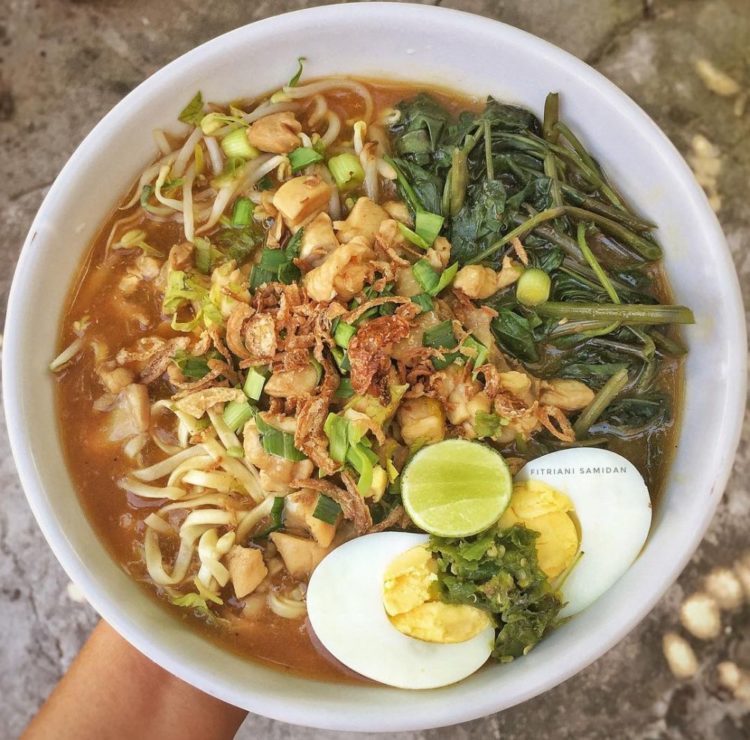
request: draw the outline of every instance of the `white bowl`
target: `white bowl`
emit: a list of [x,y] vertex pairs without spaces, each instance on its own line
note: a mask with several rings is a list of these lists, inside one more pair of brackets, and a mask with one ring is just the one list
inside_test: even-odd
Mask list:
[[[42,530],[60,562],[98,612],[138,649],[178,677],[228,702],[288,722],[336,730],[395,731],[435,727],[473,719],[522,702],[562,682],[606,652],[647,614],[690,558],[707,527],[727,480],[740,431],[745,385],[745,327],[737,279],[719,226],[692,174],[673,146],[641,109],[602,76],[572,56],[522,31],[477,16],[431,7],[379,3],[318,8],[276,17],[235,30],[186,54],[145,81],[110,112],[82,143],[53,184],[30,230],[12,285],[4,345],[5,408],[13,452],[27,497]],[[306,76],[342,73],[430,82],[525,105],[540,113],[547,91],[561,92],[564,116],[639,211],[657,223],[677,301],[693,307],[698,323],[685,332],[691,352],[687,360],[682,431],[663,500],[656,510],[653,531],[643,553],[626,575],[598,602],[542,642],[531,654],[508,665],[495,665],[454,686],[420,693],[369,686],[341,686],[285,675],[222,650],[167,614],[109,557],[85,517],[69,478],[54,422],[53,381],[46,368],[55,348],[59,319],[68,290],[91,239],[154,152],[150,129],[175,126],[177,113],[198,88],[208,99],[222,101],[275,88],[287,77],[298,55],[307,56]]]

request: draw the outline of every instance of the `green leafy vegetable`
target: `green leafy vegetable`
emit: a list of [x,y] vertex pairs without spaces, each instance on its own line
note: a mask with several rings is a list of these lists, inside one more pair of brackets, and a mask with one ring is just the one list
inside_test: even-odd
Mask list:
[[439,586],[442,599],[449,603],[471,605],[488,611],[494,618],[497,629],[492,657],[501,662],[508,662],[529,652],[556,624],[562,601],[558,593],[553,591],[546,577],[538,565],[535,544],[537,533],[517,524],[506,530],[493,530],[463,539],[430,538],[429,548],[437,557]]
[[199,90],[188,104],[183,108],[178,117],[180,121],[189,124],[196,126],[200,125],[201,120],[203,117],[203,101],[202,94]]

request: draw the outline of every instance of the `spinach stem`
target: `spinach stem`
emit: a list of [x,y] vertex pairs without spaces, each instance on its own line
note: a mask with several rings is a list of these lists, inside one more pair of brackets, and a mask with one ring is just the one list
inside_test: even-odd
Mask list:
[[487,180],[490,181],[494,180],[494,167],[492,155],[491,124],[489,120],[485,120],[484,125],[485,160],[487,176]]
[[586,260],[610,298],[613,303],[620,305],[621,301],[611,282],[587,243],[585,234],[586,228],[584,222],[578,223],[577,236],[578,245]]
[[622,390],[628,382],[628,372],[624,368],[615,372],[598,392],[587,407],[583,410],[573,426],[576,437],[580,439],[586,435],[591,426],[595,423],[610,404]]
[[559,121],[559,93],[549,93],[545,100],[543,120],[543,135],[544,139],[552,143],[557,143],[559,136],[559,130],[557,125]]
[[689,308],[679,305],[623,304],[605,304],[582,302],[546,302],[535,309],[538,314],[546,317],[571,320],[583,320],[607,322],[618,321],[626,325],[689,324],[695,323],[694,315]]

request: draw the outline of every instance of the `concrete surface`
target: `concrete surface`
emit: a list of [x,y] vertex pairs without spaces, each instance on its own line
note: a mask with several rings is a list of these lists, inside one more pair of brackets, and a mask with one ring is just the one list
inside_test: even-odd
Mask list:
[[[3,312],[13,266],[28,226],[50,183],[82,137],[114,103],[156,69],[193,46],[234,27],[276,13],[309,5],[301,0],[209,3],[188,0],[154,3],[143,0],[44,0],[0,0],[0,139],[2,146],[0,201],[6,258],[0,263],[0,302]],[[746,301],[750,290],[750,207],[746,189],[750,178],[750,107],[743,113],[742,92],[728,98],[710,91],[693,70],[693,59],[703,56],[732,77],[745,92],[750,88],[750,0],[447,0],[441,4],[495,17],[547,38],[593,64],[643,106],[687,156],[701,134],[721,157],[702,169],[705,182],[721,200],[720,216],[741,276]],[[750,737],[750,706],[731,700],[716,687],[715,665],[728,657],[750,669],[750,608],[725,618],[725,631],[717,641],[694,644],[702,669],[691,681],[678,682],[668,670],[660,650],[663,632],[679,628],[677,611],[681,601],[713,566],[730,564],[748,543],[750,520],[748,425],[746,426],[730,485],[707,537],[684,574],[645,621],[615,649],[572,680],[537,699],[493,717],[449,729],[402,735],[403,740],[489,737],[516,740],[560,738],[691,739],[739,740]],[[0,432],[0,554],[0,737],[16,737],[71,661],[97,618],[90,608],[70,598],[67,580],[43,541],[19,488],[3,428]],[[250,717],[238,737],[318,739],[332,735]]]

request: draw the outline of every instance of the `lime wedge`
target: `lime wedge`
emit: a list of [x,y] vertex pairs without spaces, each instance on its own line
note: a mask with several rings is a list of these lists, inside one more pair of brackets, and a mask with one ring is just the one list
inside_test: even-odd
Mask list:
[[454,439],[440,442],[423,448],[411,460],[404,471],[402,479],[402,499],[406,510],[416,526],[431,534],[444,537],[462,537],[475,534],[492,526],[507,508],[512,491],[512,478],[506,462],[498,452],[483,443]]

